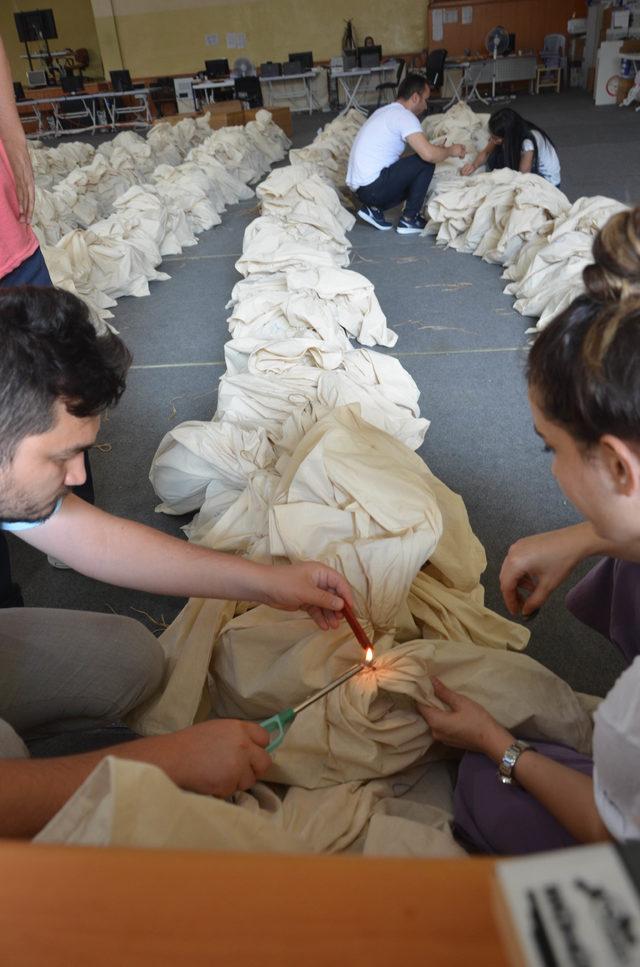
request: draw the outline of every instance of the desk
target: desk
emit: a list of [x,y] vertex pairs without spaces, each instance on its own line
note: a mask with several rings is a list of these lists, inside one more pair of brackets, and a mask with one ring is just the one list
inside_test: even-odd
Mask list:
[[344,114],[352,108],[362,110],[361,105],[358,101],[357,96],[363,80],[377,74],[379,75],[378,83],[384,82],[384,73],[397,73],[397,63],[388,63],[376,68],[358,68],[348,71],[331,71],[331,79],[338,82],[345,96],[345,106],[339,111],[339,116]]
[[529,92],[533,94],[533,84],[536,78],[537,58],[535,54],[511,55],[506,57],[488,58],[462,61],[446,60],[444,67],[445,71],[461,70],[461,76],[457,84],[450,78],[454,91],[450,100],[445,106],[444,111],[459,101],[480,100],[484,103],[489,103],[488,99],[483,97],[477,89],[480,84],[492,84],[495,70],[495,82],[499,83],[522,80],[529,80]]
[[297,856],[238,854],[194,851],[41,846],[5,841],[0,843],[0,931],[4,967],[67,967],[71,965],[157,967],[231,965],[238,967],[286,967],[296,964],[313,967],[342,962],[348,967],[387,967],[392,964],[451,967],[508,967],[491,909],[492,859],[417,860],[347,856]]
[[[94,93],[84,92],[57,97],[33,98],[18,102],[18,107],[27,106],[33,108],[33,114],[21,115],[21,120],[27,123],[37,119],[38,128],[36,132],[29,132],[39,137],[52,134],[57,137],[64,133],[95,132],[97,128],[110,127],[113,131],[118,126],[148,126],[151,121],[149,98],[152,87],[119,92],[113,91],[102,91]],[[82,127],[64,128],[64,120],[86,118],[88,123]],[[127,107],[117,107],[118,99],[132,97],[139,101],[138,105]],[[126,111],[136,119],[120,124],[117,119],[118,114]],[[44,122],[45,107],[51,110],[50,125]],[[66,114],[62,109],[66,105],[77,109]],[[105,111],[105,121],[100,120],[98,116],[99,109]]]
[[200,82],[192,85],[194,109],[198,111],[199,107],[197,99],[196,91],[202,91],[205,95],[207,103],[211,103],[215,101],[214,90],[234,89],[235,83],[233,79],[229,78],[218,81],[213,81],[209,80]]
[[[311,114],[314,106],[318,109],[321,107],[314,96],[311,84],[320,71],[313,69],[308,71],[297,74],[283,75],[271,77],[260,77],[260,85],[267,85],[268,106],[274,105],[279,101],[288,101],[303,96],[307,101],[308,113]],[[288,91],[283,94],[273,90],[273,83],[277,85],[282,83],[297,80],[302,82],[299,93]]]

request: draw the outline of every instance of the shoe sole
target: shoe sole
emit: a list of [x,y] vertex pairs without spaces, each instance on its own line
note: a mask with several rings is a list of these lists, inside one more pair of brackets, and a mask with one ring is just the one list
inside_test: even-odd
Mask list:
[[66,570],[64,569],[72,570],[71,567],[60,560],[52,556],[47,555],[47,558],[49,565],[57,569]]
[[423,231],[423,229],[414,227],[402,226],[398,226],[396,229],[397,233],[402,235],[415,234],[421,234]]
[[393,227],[390,225],[381,225],[374,219],[366,213],[359,211],[357,216],[375,228],[379,230],[386,231],[391,229]]

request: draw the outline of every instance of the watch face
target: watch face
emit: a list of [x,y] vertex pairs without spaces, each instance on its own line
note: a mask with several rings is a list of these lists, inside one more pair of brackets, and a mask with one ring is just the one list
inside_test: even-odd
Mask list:
[[503,762],[511,769],[514,765],[519,755],[519,749],[513,748],[515,747],[510,747],[505,753],[503,758]]

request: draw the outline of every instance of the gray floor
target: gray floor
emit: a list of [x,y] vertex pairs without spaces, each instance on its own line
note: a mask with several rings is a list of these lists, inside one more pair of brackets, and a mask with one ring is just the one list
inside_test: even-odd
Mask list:
[[[501,562],[511,542],[520,536],[572,523],[577,517],[549,475],[550,461],[531,428],[522,373],[529,322],[511,309],[512,300],[503,294],[499,269],[473,257],[437,248],[431,240],[380,232],[358,223],[351,234],[353,250],[352,268],[371,278],[390,325],[399,333],[395,354],[420,386],[423,415],[433,421],[421,453],[432,469],[465,498],[473,525],[486,548],[489,562],[485,581],[489,606],[503,612],[497,581]],[[222,225],[201,236],[198,246],[162,263],[172,280],[151,285],[151,297],[121,299],[113,320],[135,356],[125,398],[102,426],[99,449],[91,453],[100,507],[176,534],[185,519],[154,515],[155,498],[147,476],[152,455],[164,432],[185,419],[209,419],[215,410],[217,381],[223,370],[223,345],[227,338],[225,303],[238,276],[233,264],[241,252],[243,230],[255,214],[255,202],[246,202],[226,212]],[[606,194],[630,203],[640,197],[640,169],[636,161],[640,136],[640,113],[614,108],[595,108],[587,94],[573,92],[517,99],[513,106],[546,129],[558,146],[563,168],[563,187],[572,201],[580,195]],[[98,584],[71,572],[53,570],[43,557],[20,542],[13,541],[13,564],[29,604],[116,612],[139,616],[148,624],[171,620],[182,602]],[[531,625],[530,653],[582,690],[604,694],[621,668],[612,647],[580,625],[564,610],[560,591]],[[294,115],[295,144],[308,144],[328,115]]]

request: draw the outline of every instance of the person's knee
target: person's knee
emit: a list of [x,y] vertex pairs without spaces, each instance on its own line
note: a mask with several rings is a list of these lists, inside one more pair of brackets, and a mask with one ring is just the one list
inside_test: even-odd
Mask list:
[[435,170],[435,166],[433,162],[428,161],[424,159],[420,158],[419,160],[419,164],[417,167],[419,176],[431,178]]
[[124,616],[114,616],[110,632],[110,652],[118,671],[118,676],[125,686],[127,695],[126,708],[123,712],[131,709],[154,693],[160,687],[163,678],[165,662],[164,652],[154,635],[138,621]]

